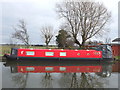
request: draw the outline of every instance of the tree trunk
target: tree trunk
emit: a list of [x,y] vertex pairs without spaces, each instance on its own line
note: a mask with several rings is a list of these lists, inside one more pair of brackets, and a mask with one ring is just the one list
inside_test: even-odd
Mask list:
[[48,49],[48,43],[46,43],[46,49]]
[[85,36],[82,36],[82,43],[81,44],[84,49],[86,40],[84,37]]
[[84,48],[85,44],[85,40],[82,41],[82,45]]
[[79,41],[75,38],[75,43],[79,45],[80,48],[82,46]]

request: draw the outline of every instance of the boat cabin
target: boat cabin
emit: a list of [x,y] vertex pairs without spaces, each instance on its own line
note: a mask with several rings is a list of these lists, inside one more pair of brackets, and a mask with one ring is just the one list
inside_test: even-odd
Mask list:
[[106,45],[102,45],[98,46],[94,49],[90,49],[78,50],[74,50],[58,49],[22,49],[12,48],[11,53],[11,55],[9,56],[14,57],[18,59],[19,58],[30,58],[28,59],[32,58],[47,59],[99,59],[108,58],[112,58],[112,51],[110,46]]

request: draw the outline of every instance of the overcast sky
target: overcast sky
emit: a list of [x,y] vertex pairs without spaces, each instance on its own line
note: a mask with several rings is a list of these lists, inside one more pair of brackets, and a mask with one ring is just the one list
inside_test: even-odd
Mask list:
[[[2,21],[0,21],[0,26],[2,34],[1,32],[0,34],[0,38],[2,38],[2,41],[0,43],[10,43],[10,36],[14,31],[12,27],[18,24],[18,20],[20,19],[24,19],[27,24],[28,31],[30,36],[30,43],[33,44],[44,44],[42,37],[40,35],[40,27],[44,25],[51,25],[53,26],[55,31],[59,30],[59,27],[62,21],[59,19],[55,11],[55,4],[60,2],[57,0],[2,0],[0,4],[0,11],[2,14],[1,13],[0,17]],[[112,20],[108,26],[109,26],[110,32],[103,37],[102,38],[98,38],[97,40],[102,40],[104,41],[106,37],[111,38],[112,40],[118,37],[118,1],[120,0],[96,0],[94,1],[99,1],[104,3],[104,4],[112,14]],[[92,40],[96,40],[97,39],[95,38],[90,39]],[[54,39],[51,43],[53,44],[54,43]],[[56,31],[55,36],[57,33]]]

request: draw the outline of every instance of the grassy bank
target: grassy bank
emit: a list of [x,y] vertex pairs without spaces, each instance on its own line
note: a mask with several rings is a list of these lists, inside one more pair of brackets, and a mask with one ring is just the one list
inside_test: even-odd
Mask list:
[[116,61],[117,60],[120,60],[120,56],[115,56]]
[[[26,48],[26,46],[19,46],[21,45],[15,46],[6,45],[4,46],[0,46],[0,56],[2,56],[6,53],[10,53],[11,52],[11,48]],[[41,46],[31,46],[28,48],[39,49],[45,49],[47,47]],[[55,47],[49,47],[49,48],[53,49],[51,48],[57,48]]]

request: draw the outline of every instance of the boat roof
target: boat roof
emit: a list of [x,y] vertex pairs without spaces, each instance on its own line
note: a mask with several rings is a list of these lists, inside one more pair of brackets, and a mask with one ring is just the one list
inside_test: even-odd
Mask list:
[[82,51],[96,51],[93,49],[31,49],[27,48],[29,49],[23,48],[18,48],[21,50],[38,50],[51,51],[77,51],[81,50]]

